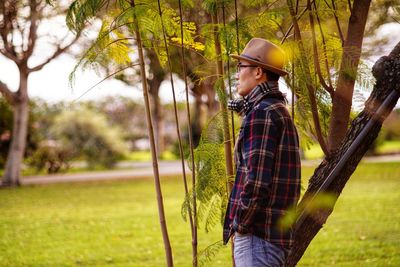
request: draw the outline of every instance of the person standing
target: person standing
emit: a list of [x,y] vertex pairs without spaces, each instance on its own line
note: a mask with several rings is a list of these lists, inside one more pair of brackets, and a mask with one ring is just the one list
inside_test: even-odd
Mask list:
[[296,207],[300,194],[300,186],[301,166],[299,152],[299,143],[297,131],[292,119],[287,109],[285,96],[279,91],[278,81],[280,77],[287,74],[283,69],[285,53],[277,46],[267,40],[259,38],[253,38],[248,43],[240,55],[230,55],[238,61],[236,78],[237,82],[237,92],[244,98],[228,102],[228,108],[237,111],[243,118],[240,132],[236,143],[235,150],[236,178],[230,196],[224,223],[223,239],[225,245],[233,235],[234,253],[234,259],[236,267],[283,266],[293,242],[292,227],[286,223],[285,216],[288,212]]

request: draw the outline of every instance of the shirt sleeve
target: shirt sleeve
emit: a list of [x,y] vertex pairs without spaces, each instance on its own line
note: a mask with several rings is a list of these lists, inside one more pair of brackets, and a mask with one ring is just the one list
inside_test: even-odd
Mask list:
[[264,110],[255,110],[249,114],[243,129],[244,133],[243,140],[243,159],[246,166],[246,176],[243,190],[240,195],[237,212],[233,224],[233,228],[238,232],[244,234],[250,231],[249,227],[252,223],[257,210],[262,203],[266,204],[270,193],[269,186],[272,180],[272,175],[274,163],[274,157],[280,137],[282,133],[282,127],[280,121],[272,118],[271,112]]

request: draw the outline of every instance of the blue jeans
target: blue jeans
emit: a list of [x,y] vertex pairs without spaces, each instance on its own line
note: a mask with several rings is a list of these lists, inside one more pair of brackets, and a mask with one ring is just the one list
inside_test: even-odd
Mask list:
[[235,233],[234,244],[234,258],[236,267],[260,267],[262,266],[267,267],[284,266],[285,258],[285,251],[277,246],[256,236],[250,234],[246,235],[242,235]]

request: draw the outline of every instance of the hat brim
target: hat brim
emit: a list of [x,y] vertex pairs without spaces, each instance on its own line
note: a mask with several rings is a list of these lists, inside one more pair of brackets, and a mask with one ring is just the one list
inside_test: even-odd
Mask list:
[[230,54],[231,57],[238,60],[245,60],[255,64],[261,67],[277,74],[281,76],[287,75],[288,73],[282,69],[277,68],[268,64],[266,64],[256,60],[243,56],[235,54]]

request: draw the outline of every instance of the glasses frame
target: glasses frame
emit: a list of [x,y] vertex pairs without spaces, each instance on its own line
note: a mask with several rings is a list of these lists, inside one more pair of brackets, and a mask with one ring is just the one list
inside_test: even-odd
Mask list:
[[244,64],[238,63],[236,67],[237,67],[237,71],[238,73],[240,72],[242,68],[253,67],[260,67],[257,65],[252,65],[246,64],[248,65]]

